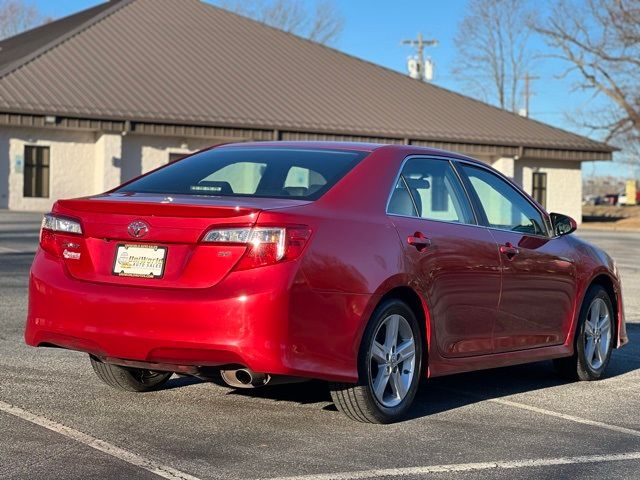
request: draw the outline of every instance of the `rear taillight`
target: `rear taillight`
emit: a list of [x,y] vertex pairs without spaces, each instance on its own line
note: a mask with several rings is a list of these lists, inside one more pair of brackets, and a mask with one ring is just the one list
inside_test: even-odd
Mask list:
[[303,226],[295,226],[293,227],[265,227],[243,228],[228,228],[209,230],[202,241],[206,243],[233,244],[247,244],[247,250],[236,266],[234,270],[245,270],[295,259],[302,253],[311,233],[310,228]]
[[82,227],[78,221],[65,217],[58,216],[51,214],[45,214],[41,224],[40,239],[40,245],[43,250],[55,255],[59,255],[59,251],[56,239],[56,234],[62,234],[83,235]]

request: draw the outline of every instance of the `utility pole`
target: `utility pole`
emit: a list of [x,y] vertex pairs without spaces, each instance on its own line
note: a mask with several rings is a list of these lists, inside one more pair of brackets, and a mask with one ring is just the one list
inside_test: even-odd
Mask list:
[[[415,59],[409,59],[409,73],[411,77],[424,81],[430,81],[432,77],[432,65],[429,60],[425,60],[424,53],[425,47],[436,46],[439,42],[435,39],[424,39],[422,33],[419,33],[417,39],[402,40],[402,44],[417,48],[417,55]],[[430,67],[430,71],[427,71],[427,67]]]
[[524,77],[524,93],[523,91],[524,99],[524,103],[525,105],[524,110],[524,114],[521,116],[529,117],[529,111],[531,92],[531,85],[530,87],[531,80],[536,80],[541,78],[538,76],[532,76],[527,72]]

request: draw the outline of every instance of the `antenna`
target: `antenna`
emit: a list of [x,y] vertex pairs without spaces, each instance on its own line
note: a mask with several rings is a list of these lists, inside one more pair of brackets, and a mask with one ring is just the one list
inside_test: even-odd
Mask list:
[[424,47],[434,46],[438,45],[438,41],[435,39],[424,39],[422,33],[419,33],[417,39],[412,39],[404,40],[400,43],[416,48],[417,55],[408,58],[407,68],[411,77],[423,81],[429,82],[433,80],[434,64],[430,57],[425,59],[424,52]]

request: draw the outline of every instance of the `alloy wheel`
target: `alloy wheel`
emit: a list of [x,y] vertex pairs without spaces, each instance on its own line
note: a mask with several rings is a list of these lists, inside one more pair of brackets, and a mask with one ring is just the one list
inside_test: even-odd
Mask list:
[[594,370],[599,370],[605,363],[610,346],[612,337],[611,332],[611,317],[609,309],[602,298],[595,298],[591,304],[585,320],[584,335],[584,350],[585,358],[589,365]]
[[369,358],[369,379],[372,391],[378,402],[385,407],[390,408],[399,405],[405,398],[412,384],[416,363],[416,350],[415,339],[410,324],[402,315],[392,314],[385,318],[380,324],[373,338]]

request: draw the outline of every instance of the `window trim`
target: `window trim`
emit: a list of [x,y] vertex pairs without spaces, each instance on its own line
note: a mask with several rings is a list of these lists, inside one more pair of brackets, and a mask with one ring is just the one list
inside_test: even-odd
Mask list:
[[[533,171],[532,173],[531,194],[532,198],[544,208],[546,208],[548,188],[548,179],[547,172]],[[544,179],[544,187],[536,187],[536,179],[538,175]],[[536,197],[536,191],[540,192],[543,197],[539,201]]]
[[[549,214],[538,206],[536,202],[532,201],[512,180],[500,172],[479,163],[462,159],[454,159],[453,163],[467,164],[473,167],[481,169],[503,180],[519,195],[537,211],[541,214],[546,232],[546,235],[517,232],[513,230],[504,229],[491,226],[488,221],[484,208],[481,203],[474,190],[472,189],[474,200],[473,204],[474,208],[478,208],[481,213],[483,226],[491,230],[518,233],[529,236],[548,239],[555,238],[550,227],[550,218]],[[468,184],[468,188],[472,188],[468,177],[465,172],[460,169],[456,168],[464,179],[465,186]]]
[[[486,227],[480,223],[476,208],[470,196],[466,186],[461,177],[454,164],[454,159],[450,157],[434,155],[412,154],[404,158],[400,166],[396,175],[387,199],[385,210],[385,215],[419,220],[436,222],[457,225],[462,225],[476,227]],[[416,215],[412,216],[405,215],[389,212],[389,207],[391,200],[393,194],[399,181],[402,180],[403,184],[410,196],[416,212],[418,212],[416,202],[402,173],[407,162],[414,159],[423,159],[443,161],[449,164],[455,176],[458,180],[461,188],[464,193],[464,197],[467,201],[475,223],[459,222],[421,217]]]
[[[51,199],[51,145],[46,144],[44,145],[32,143],[25,143],[23,146],[23,163],[22,196],[26,199]],[[36,150],[40,149],[48,151],[47,158],[47,165],[31,165],[30,169],[35,167],[35,171],[37,172],[38,168],[46,170],[47,186],[47,195],[25,195],[27,160],[27,148],[31,148]]]

